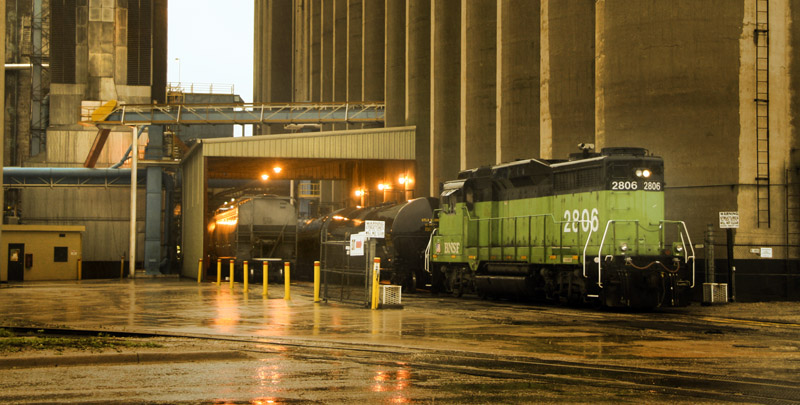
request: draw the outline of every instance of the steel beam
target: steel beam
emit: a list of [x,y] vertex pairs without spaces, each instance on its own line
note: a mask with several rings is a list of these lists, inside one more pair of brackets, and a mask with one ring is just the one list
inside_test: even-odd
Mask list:
[[361,104],[323,103],[283,103],[277,104],[246,103],[242,104],[186,104],[164,105],[121,105],[104,119],[91,121],[95,124],[118,125],[197,125],[212,124],[243,125],[284,123],[289,124],[312,123],[346,123],[383,122],[385,109],[382,103]]

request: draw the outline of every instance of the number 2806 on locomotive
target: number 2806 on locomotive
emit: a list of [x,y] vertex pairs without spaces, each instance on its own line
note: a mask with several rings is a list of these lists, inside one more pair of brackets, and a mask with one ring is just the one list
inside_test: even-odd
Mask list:
[[611,307],[647,308],[688,305],[695,282],[694,251],[684,222],[665,220],[664,193],[664,161],[641,148],[605,148],[598,154],[587,149],[581,153],[573,154],[569,161],[548,162],[532,159],[462,171],[456,180],[445,182],[442,189],[438,228],[434,231],[429,247],[429,261],[434,288],[458,295],[472,293],[490,297],[511,295],[565,302],[592,302]]

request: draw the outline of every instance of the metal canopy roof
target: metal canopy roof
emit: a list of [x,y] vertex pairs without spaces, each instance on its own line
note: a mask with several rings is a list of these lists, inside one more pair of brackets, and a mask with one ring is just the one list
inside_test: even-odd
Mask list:
[[415,159],[415,127],[386,128],[280,135],[265,135],[248,137],[204,139],[200,141],[203,147],[203,155],[207,157],[264,157],[287,158],[340,159],[350,159],[411,160]]

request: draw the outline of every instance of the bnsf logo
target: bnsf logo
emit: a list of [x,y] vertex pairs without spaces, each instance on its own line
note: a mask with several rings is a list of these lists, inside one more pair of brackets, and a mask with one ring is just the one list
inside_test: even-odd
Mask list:
[[460,252],[460,242],[445,242],[444,245],[444,253],[447,254],[459,254]]

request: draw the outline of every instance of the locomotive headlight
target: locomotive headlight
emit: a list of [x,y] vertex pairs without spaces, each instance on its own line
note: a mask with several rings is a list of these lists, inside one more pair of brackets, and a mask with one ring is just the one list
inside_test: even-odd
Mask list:
[[635,172],[636,176],[638,177],[642,177],[643,173],[643,172],[641,169],[637,169]]
[[643,169],[645,170],[642,170],[642,176],[646,178],[649,178],[651,175],[651,171],[647,169]]

